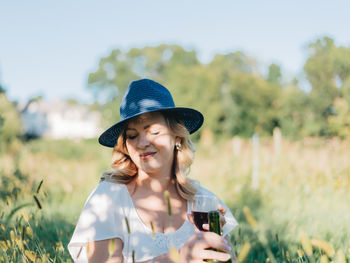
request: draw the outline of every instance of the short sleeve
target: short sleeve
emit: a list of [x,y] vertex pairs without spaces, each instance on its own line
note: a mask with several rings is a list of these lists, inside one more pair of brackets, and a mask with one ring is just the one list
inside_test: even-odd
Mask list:
[[229,234],[237,225],[238,227],[238,223],[232,214],[232,213],[228,207],[226,205],[221,199],[219,199],[220,205],[224,207],[226,211],[225,216],[225,223],[222,228],[222,236],[225,236]]
[[88,242],[115,238],[119,238],[123,240],[123,226],[122,205],[120,204],[122,200],[120,193],[120,185],[108,182],[101,182],[92,192],[88,198],[81,213],[72,237],[68,245],[68,249],[75,263],[76,262],[87,262],[87,255],[86,246]]

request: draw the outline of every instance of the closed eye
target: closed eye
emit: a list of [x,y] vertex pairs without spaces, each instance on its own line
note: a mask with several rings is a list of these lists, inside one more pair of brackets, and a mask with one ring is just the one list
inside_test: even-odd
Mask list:
[[127,135],[127,139],[132,140],[136,138],[138,136],[136,135]]

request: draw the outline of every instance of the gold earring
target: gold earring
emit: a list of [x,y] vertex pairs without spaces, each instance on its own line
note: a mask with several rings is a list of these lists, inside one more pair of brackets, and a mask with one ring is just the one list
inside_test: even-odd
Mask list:
[[179,152],[180,151],[182,147],[181,143],[177,143],[179,144],[176,144],[176,148]]

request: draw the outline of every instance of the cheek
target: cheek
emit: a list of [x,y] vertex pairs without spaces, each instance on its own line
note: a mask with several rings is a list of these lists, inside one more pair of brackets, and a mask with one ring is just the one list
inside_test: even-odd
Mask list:
[[126,148],[131,159],[134,160],[135,160],[136,155],[137,156],[136,152],[137,153],[136,149],[132,144],[128,143],[126,144]]
[[154,145],[157,145],[158,147],[163,149],[166,150],[174,149],[175,145],[175,140],[172,139],[167,136],[161,136],[154,140]]
[[175,142],[171,140],[164,138],[163,139],[159,139],[157,142],[158,149],[162,151],[164,155],[173,156],[174,149],[175,145]]

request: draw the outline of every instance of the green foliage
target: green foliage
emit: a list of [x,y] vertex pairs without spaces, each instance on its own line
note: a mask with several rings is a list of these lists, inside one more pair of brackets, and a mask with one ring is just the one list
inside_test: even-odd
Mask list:
[[334,115],[344,114],[344,108],[346,110],[350,101],[341,102],[343,106],[340,106],[339,98],[346,97],[348,96],[348,85],[350,69],[350,48],[340,47],[336,47],[333,40],[327,37],[319,39],[309,45],[309,57],[305,64],[304,69],[307,77],[312,87],[312,90],[310,96],[310,101],[314,118],[311,121],[315,127],[316,135],[335,135],[343,137],[347,132],[343,133],[341,126],[345,126],[344,128],[346,131],[347,122],[342,123],[338,122],[344,119],[342,116],[335,117]]
[[18,138],[22,132],[22,128],[20,118],[16,110],[14,105],[8,100],[5,93],[0,93],[0,153],[8,150],[12,151],[16,151],[18,148],[20,143]]
[[282,134],[294,138],[296,138],[313,134],[317,131],[313,132],[313,127],[310,127],[311,121],[313,117],[313,113],[310,107],[309,97],[307,93],[298,88],[296,85],[290,85],[285,87],[283,91],[283,95],[280,101],[281,109],[279,117],[280,117],[280,125],[282,130]]
[[276,83],[280,85],[282,76],[280,66],[279,66],[275,64],[271,64],[269,67],[268,71],[268,75],[267,80],[272,83]]
[[0,94],[5,93],[6,90],[5,89],[1,84],[0,82]]
[[345,99],[341,98],[336,98],[333,104],[335,113],[328,118],[330,130],[336,134],[343,139],[346,138],[350,138],[350,103],[348,103]]
[[131,80],[147,77],[165,84],[170,90],[177,105],[194,107],[204,113],[205,119],[204,128],[210,129],[216,137],[230,137],[237,135],[248,137],[257,132],[267,135],[276,127],[280,127],[285,135],[294,137],[311,136],[327,136],[334,135],[342,137],[348,137],[346,120],[338,114],[344,114],[343,108],[348,106],[336,106],[337,99],[344,98],[346,104],[350,104],[350,48],[342,47],[337,47],[331,38],[324,37],[309,44],[308,50],[309,56],[305,63],[304,70],[311,87],[311,92],[306,92],[300,89],[297,79],[287,83],[282,74],[280,66],[276,64],[269,64],[265,78],[260,72],[261,67],[257,64],[256,60],[240,51],[215,55],[211,62],[207,64],[200,63],[194,50],[186,50],[176,45],[161,45],[153,47],[133,48],[125,52],[118,49],[113,50],[108,56],[101,58],[98,68],[95,72],[90,73],[88,80],[88,89],[92,91],[97,99],[94,107],[103,113],[103,126],[107,127],[119,119],[118,105]]
[[74,142],[68,139],[53,140],[47,139],[34,140],[29,146],[28,144],[29,149],[32,153],[36,153],[47,152],[47,157],[54,158],[59,158],[68,160],[71,159],[78,160],[84,157],[86,158],[89,156],[93,159],[93,153],[88,150],[87,146],[95,144],[97,140],[93,139],[87,140],[84,145],[80,144],[78,141]]

